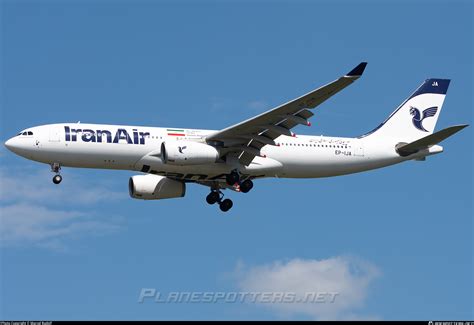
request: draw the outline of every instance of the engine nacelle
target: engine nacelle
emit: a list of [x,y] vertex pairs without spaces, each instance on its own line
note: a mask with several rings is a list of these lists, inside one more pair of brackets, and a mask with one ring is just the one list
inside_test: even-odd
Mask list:
[[131,197],[136,199],[153,200],[183,197],[185,194],[186,187],[184,182],[177,181],[163,176],[150,174],[146,175],[138,175],[130,177],[129,182],[129,192]]
[[219,157],[219,151],[214,147],[203,143],[188,141],[174,141],[170,142],[163,142],[161,146],[161,158],[164,164],[177,165],[196,165],[212,163],[216,162]]

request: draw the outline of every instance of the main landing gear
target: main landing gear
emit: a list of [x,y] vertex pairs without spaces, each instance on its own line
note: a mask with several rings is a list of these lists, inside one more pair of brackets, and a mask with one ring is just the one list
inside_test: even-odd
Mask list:
[[62,179],[62,177],[60,174],[60,170],[61,168],[59,163],[55,163],[51,164],[51,171],[55,173],[56,174],[53,178],[52,180],[54,184],[58,184],[61,183]]
[[[217,203],[219,204],[220,209],[224,212],[226,212],[232,208],[233,204],[232,200],[228,199],[223,199],[224,195],[219,189],[219,187],[211,189],[211,193],[208,194],[206,198],[206,202],[211,205]],[[237,188],[240,192],[247,193],[253,188],[253,184],[252,180],[248,179],[242,181],[239,173],[234,170],[230,174],[226,175],[226,182],[229,186],[233,186]]]
[[240,174],[235,170],[230,173],[226,175],[226,183],[230,186],[236,185],[235,184],[240,182]]
[[253,182],[249,179],[246,180],[240,183],[240,191],[244,193],[248,193],[253,187]]
[[240,174],[235,170],[226,176],[226,183],[230,186],[238,186],[240,192],[247,193],[253,188],[253,182],[249,179],[242,181],[241,180]]
[[226,199],[222,200],[224,196],[222,192],[219,190],[212,190],[211,192],[206,198],[207,203],[212,205],[213,204],[218,203],[220,208],[223,212],[226,212],[232,208],[233,204],[232,200],[228,199]]

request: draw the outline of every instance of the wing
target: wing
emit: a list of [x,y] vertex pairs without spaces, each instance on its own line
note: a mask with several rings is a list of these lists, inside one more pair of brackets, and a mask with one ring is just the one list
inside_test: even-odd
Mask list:
[[436,115],[436,113],[438,109],[438,107],[432,107],[428,108],[423,111],[423,115],[422,120],[426,118],[426,117],[430,117]]
[[360,77],[363,73],[367,64],[366,62],[362,62],[347,74],[332,82],[308,93],[302,96],[257,116],[209,135],[206,140],[223,146],[223,156],[233,153],[238,157],[240,163],[247,166],[251,163],[255,156],[259,156],[261,148],[266,145],[275,145],[274,139],[282,135],[292,136],[294,135],[290,130],[299,124],[310,125],[308,119],[314,115],[309,109],[316,107],[335,94],[349,85]]

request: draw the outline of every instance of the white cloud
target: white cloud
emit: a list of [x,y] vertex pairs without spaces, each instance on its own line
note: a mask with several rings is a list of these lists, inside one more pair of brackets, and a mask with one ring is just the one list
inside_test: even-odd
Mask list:
[[0,171],[0,243],[4,246],[39,246],[57,250],[66,250],[70,240],[81,236],[102,235],[117,231],[121,228],[120,224],[122,219],[118,216],[109,216],[100,212],[97,206],[100,202],[117,200],[127,194],[114,192],[104,186],[91,183],[85,183],[71,174],[58,186],[51,183],[51,173],[41,172],[24,172],[28,177],[27,181],[15,175],[8,175],[3,167]]
[[[375,316],[363,316],[356,313],[364,306],[368,293],[370,285],[380,273],[376,266],[372,264],[353,257],[340,256],[319,260],[293,259],[285,262],[279,261],[270,264],[252,267],[248,268],[239,264],[236,271],[238,286],[242,291],[255,292],[274,292],[295,293],[297,298],[303,299],[303,301],[290,303],[280,301],[269,303],[260,301],[260,305],[270,307],[281,316],[286,317],[298,315],[320,320],[341,319],[373,319]],[[333,303],[327,298],[323,302],[311,301],[304,301],[305,296],[308,292],[331,293],[336,293]]]
[[[9,175],[4,169],[0,169],[0,202],[34,202],[44,204],[69,203],[78,204],[92,204],[107,200],[117,200],[125,194],[112,191],[103,186],[95,184],[91,181],[85,183],[72,175],[68,175],[66,179],[58,186],[52,184],[51,179],[53,174],[47,171],[37,172],[24,172],[24,175],[20,177],[16,175]],[[28,177],[27,181],[22,177]]]
[[54,248],[65,248],[61,244],[64,239],[83,235],[102,235],[119,230],[120,226],[102,218],[98,219],[96,215],[87,215],[82,211],[52,209],[47,207],[33,204],[21,203],[1,207],[0,224],[0,236],[2,244],[11,245],[20,245],[24,246],[32,244],[37,244],[42,246],[51,247],[54,243]]

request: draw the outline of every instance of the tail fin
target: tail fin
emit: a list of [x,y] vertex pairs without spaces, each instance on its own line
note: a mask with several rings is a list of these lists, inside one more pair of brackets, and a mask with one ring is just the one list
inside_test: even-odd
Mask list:
[[361,137],[377,134],[377,136],[392,138],[402,141],[411,142],[427,136],[433,133],[437,121],[443,104],[450,81],[447,79],[428,79],[407,99],[381,124],[377,128]]

